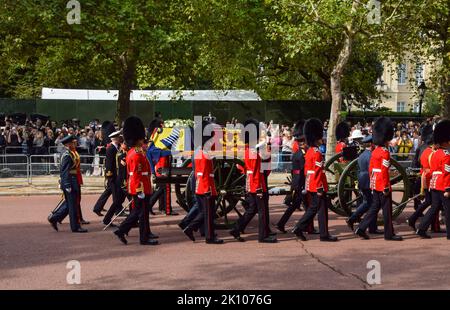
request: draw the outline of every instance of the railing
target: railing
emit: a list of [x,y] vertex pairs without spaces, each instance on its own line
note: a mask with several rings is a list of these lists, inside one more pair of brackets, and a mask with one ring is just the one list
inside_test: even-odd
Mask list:
[[[16,184],[18,181],[30,184],[33,184],[33,179],[41,176],[58,176],[60,172],[60,153],[45,155],[34,155],[28,156],[24,154],[4,154],[0,155],[0,183],[4,184],[11,183],[12,179]],[[80,155],[80,162],[81,171],[84,177],[99,177],[103,176],[104,161],[104,157],[88,155]]]

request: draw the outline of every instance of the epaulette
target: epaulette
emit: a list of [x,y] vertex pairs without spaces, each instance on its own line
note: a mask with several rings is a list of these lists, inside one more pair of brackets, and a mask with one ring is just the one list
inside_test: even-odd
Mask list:
[[134,149],[136,153],[143,153],[143,151],[142,147],[135,147]]

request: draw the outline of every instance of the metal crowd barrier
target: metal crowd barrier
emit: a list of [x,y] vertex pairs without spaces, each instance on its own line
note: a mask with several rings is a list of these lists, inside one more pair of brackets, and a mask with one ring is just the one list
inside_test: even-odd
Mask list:
[[17,182],[29,183],[30,174],[29,167],[29,156],[22,154],[4,154],[0,156],[0,184],[10,184],[12,179]]

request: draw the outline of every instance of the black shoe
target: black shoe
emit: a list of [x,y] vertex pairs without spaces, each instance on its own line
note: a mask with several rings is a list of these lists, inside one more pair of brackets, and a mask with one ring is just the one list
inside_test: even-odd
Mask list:
[[403,238],[402,237],[397,235],[394,235],[389,238],[385,238],[385,240],[390,241],[403,241]]
[[310,235],[318,235],[321,233],[317,230],[315,229],[312,231],[307,233]]
[[154,211],[151,209],[150,208],[149,213],[152,215],[156,215]]
[[295,229],[292,231],[297,237],[298,238],[303,241],[307,241],[307,240],[302,231],[297,229]]
[[91,223],[89,221],[85,221],[83,218],[80,222],[82,225],[87,225]]
[[206,243],[209,244],[223,244],[224,242],[224,240],[216,238],[212,239],[208,240],[207,238]]
[[140,244],[143,245],[158,245],[159,243],[158,241],[153,239],[150,239],[146,241],[141,241]]
[[381,235],[385,233],[384,232],[383,230],[376,229],[378,230],[373,231],[369,231],[369,234]]
[[115,231],[114,230],[114,234],[118,237],[120,241],[126,245],[127,243],[127,241],[123,233],[121,233],[119,229]]
[[269,237],[263,239],[258,241],[258,242],[263,243],[276,243],[278,242],[277,239],[269,236]]
[[57,231],[58,231],[58,229],[57,222],[55,221],[49,220],[49,222],[54,230]]
[[415,225],[415,221],[410,221],[412,220],[408,219],[406,221],[408,224],[413,230],[414,231],[416,231],[417,230]]
[[94,210],[93,212],[100,217],[103,217],[103,215],[101,211],[96,211]]
[[322,237],[321,236],[320,241],[329,242],[334,242],[338,241],[338,238],[334,236],[329,235],[326,237]]
[[89,230],[80,227],[80,228],[77,229],[71,232],[78,233],[87,233],[88,231]]
[[277,234],[276,232],[270,231],[269,232],[269,236],[275,237]]
[[370,238],[368,234],[367,236],[367,233],[358,228],[359,229],[356,229],[354,233],[362,238],[366,240],[369,240]]
[[419,229],[416,231],[416,235],[420,236],[423,239],[431,239],[431,236],[426,233],[427,232]]
[[347,226],[352,230],[350,231],[354,231],[354,222],[348,218],[347,220],[346,218],[346,222]]
[[182,231],[183,230],[187,227],[187,225],[183,224],[182,223],[181,221],[178,225]]
[[152,233],[149,234],[149,239],[158,239],[159,237],[159,236]]
[[188,227],[187,228],[183,230],[183,231],[188,238],[194,242],[195,241],[195,237],[194,237],[192,228]]
[[287,232],[283,226],[277,224],[277,225],[274,226],[281,232],[281,233],[286,234]]
[[238,241],[240,242],[244,242],[245,241],[240,235],[240,233],[234,230],[230,230],[229,233],[232,236]]

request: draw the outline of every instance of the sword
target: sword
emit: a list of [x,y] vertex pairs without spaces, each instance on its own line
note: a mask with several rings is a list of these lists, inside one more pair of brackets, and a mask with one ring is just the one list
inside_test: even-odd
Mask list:
[[408,203],[412,200],[420,197],[421,195],[422,194],[418,194],[410,198],[404,202],[396,206],[398,207],[395,208],[399,209],[397,208],[402,207]]
[[115,221],[117,217],[121,215],[130,205],[132,201],[131,199],[122,209],[122,210],[111,219],[110,223],[103,228],[103,232],[104,231]]

